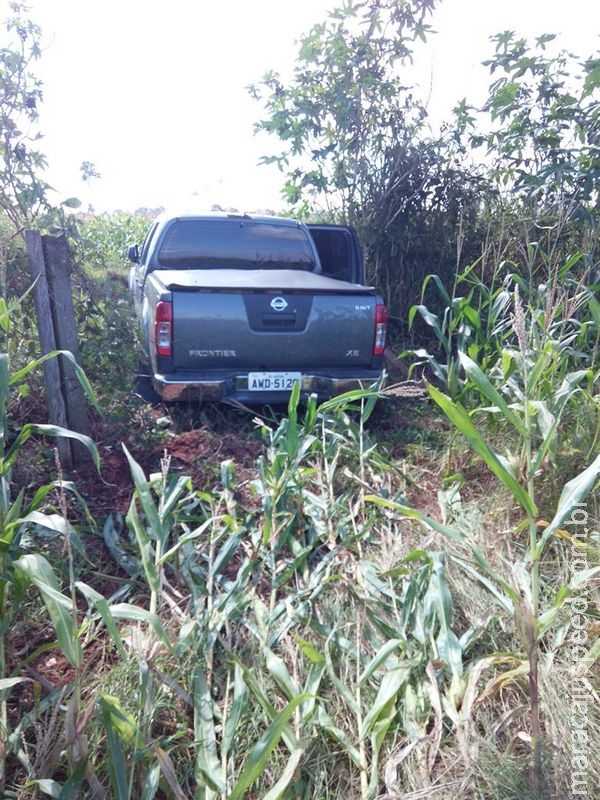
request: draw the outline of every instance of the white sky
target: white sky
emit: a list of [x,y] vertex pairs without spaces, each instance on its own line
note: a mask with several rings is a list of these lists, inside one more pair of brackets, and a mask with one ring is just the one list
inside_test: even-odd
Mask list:
[[[39,147],[50,163],[45,178],[64,196],[77,196],[98,211],[192,203],[207,208],[213,203],[241,209],[282,208],[279,192],[284,179],[276,169],[256,165],[260,156],[277,152],[279,142],[253,136],[253,125],[262,115],[262,107],[250,98],[245,86],[257,82],[268,69],[290,74],[297,52],[295,41],[315,23],[324,20],[327,10],[340,3],[333,0],[28,0],[32,19],[42,27],[45,50],[35,69],[45,85],[39,127],[44,136]],[[458,99],[481,100],[488,83],[487,70],[479,64],[494,53],[488,37],[508,28],[523,36],[560,33],[560,43],[584,58],[600,48],[600,2],[596,0],[441,0],[431,22],[436,32],[418,54],[416,75],[435,115],[445,119]],[[87,187],[81,179],[80,166],[83,161],[93,162],[102,177]],[[0,22],[9,16],[7,0],[0,0]]]

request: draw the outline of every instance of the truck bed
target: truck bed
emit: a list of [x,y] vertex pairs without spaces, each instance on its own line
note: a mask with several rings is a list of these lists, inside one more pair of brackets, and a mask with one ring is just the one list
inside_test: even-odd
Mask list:
[[251,270],[233,269],[217,270],[159,270],[154,273],[164,287],[172,291],[180,289],[233,290],[259,291],[270,290],[281,290],[344,294],[375,294],[375,288],[352,283],[313,273],[295,270]]

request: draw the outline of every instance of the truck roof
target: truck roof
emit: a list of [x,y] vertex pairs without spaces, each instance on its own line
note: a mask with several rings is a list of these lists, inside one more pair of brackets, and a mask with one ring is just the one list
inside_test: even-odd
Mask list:
[[273,269],[299,269],[314,272],[321,272],[318,253],[307,226],[296,220],[280,217],[224,213],[201,214],[187,212],[178,216],[168,212],[157,218],[149,246],[151,263],[159,268],[166,269],[214,268]]
[[221,219],[226,220],[230,219],[237,220],[251,220],[257,222],[261,221],[286,225],[292,227],[302,225],[300,221],[294,218],[262,213],[235,212],[217,211],[212,212],[202,211],[195,211],[187,209],[170,209],[162,212],[156,217],[155,221],[161,223],[169,222],[177,219],[184,220],[212,220]]

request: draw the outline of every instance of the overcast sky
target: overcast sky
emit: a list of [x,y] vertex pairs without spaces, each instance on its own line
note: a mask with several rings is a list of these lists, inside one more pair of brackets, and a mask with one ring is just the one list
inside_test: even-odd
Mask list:
[[[276,169],[256,166],[260,156],[277,151],[277,144],[253,136],[253,125],[261,116],[261,107],[249,97],[246,87],[270,69],[290,73],[297,51],[295,41],[315,23],[324,20],[327,10],[339,4],[334,0],[84,0],[29,0],[32,19],[43,28],[44,53],[35,68],[44,83],[44,102],[40,118],[41,148],[49,160],[48,181],[65,196],[77,196],[98,211],[195,203],[206,208],[215,203],[242,209],[281,208],[278,193],[283,181]],[[487,71],[478,64],[494,52],[488,37],[508,28],[528,37],[548,32],[560,34],[560,43],[585,58],[600,48],[600,1],[591,0],[441,0],[431,22],[436,32],[418,54],[416,75],[436,117],[447,117],[458,98],[481,99],[488,82]],[[92,161],[102,177],[86,187],[81,178],[81,162]],[[8,16],[8,1],[0,0],[3,20]]]

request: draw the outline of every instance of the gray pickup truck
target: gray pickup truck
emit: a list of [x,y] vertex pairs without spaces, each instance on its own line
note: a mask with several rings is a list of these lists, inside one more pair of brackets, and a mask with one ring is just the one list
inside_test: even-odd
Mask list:
[[162,215],[153,222],[141,246],[132,245],[127,252],[132,265],[129,280],[141,341],[153,388],[164,401],[198,400],[237,401],[254,404],[286,402],[295,382],[299,382],[302,398],[314,393],[321,400],[358,387],[368,388],[382,378],[387,318],[385,303],[373,288],[365,286],[358,236],[352,228],[333,225],[307,225],[288,218],[226,213],[205,215]]

